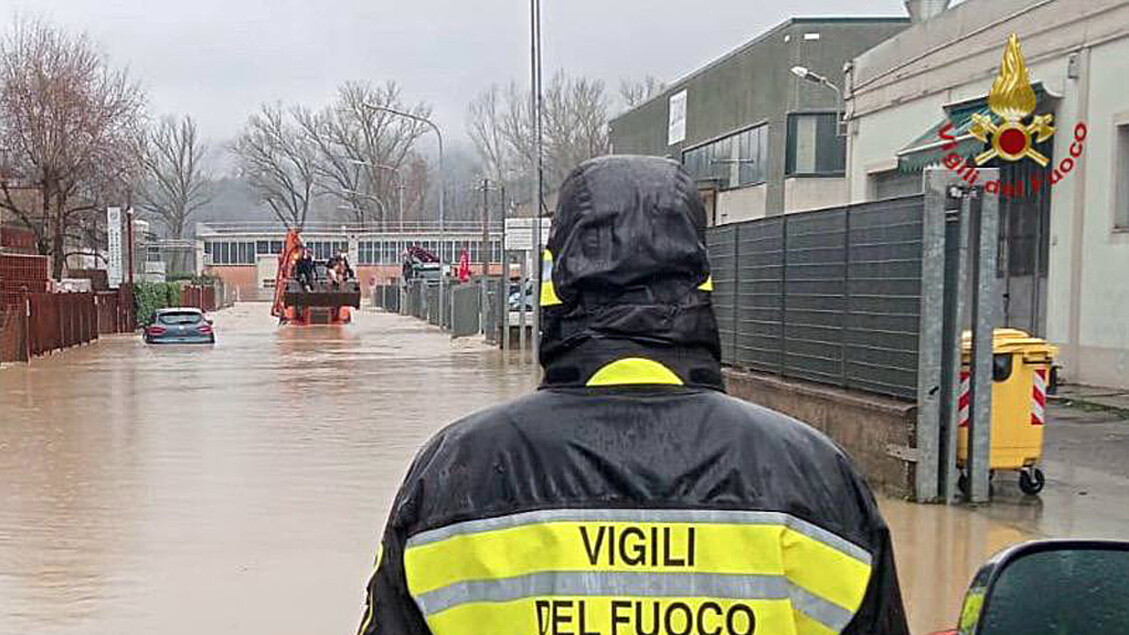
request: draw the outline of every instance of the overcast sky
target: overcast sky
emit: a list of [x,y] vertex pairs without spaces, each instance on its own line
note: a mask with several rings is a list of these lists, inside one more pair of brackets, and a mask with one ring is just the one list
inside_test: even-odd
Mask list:
[[[10,22],[17,15],[44,17],[67,27],[86,31],[100,43],[115,64],[126,65],[148,90],[152,113],[188,113],[198,118],[205,136],[220,140],[233,136],[251,111],[263,102],[280,100],[320,107],[330,100],[337,85],[348,79],[398,80],[409,99],[432,103],[439,123],[451,138],[463,137],[466,102],[487,84],[528,77],[528,0],[0,0],[0,18]],[[777,0],[543,0],[545,75],[557,68],[606,80],[614,93],[620,78],[652,74],[668,81],[693,70],[791,16],[862,15],[905,15],[902,0]]]

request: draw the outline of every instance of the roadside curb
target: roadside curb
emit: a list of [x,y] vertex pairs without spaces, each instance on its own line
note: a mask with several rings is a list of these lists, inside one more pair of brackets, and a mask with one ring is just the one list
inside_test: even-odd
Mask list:
[[1048,395],[1048,400],[1052,403],[1059,406],[1075,408],[1090,411],[1099,411],[1112,413],[1118,415],[1121,419],[1129,421],[1129,408],[1115,406],[1087,399],[1067,396],[1054,396]]

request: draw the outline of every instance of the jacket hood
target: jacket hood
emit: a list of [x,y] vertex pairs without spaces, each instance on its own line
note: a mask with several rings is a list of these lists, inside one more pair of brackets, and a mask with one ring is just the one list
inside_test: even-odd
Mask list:
[[590,160],[577,167],[562,185],[543,267],[541,360],[549,385],[569,377],[581,382],[591,374],[584,360],[595,362],[632,355],[662,362],[681,376],[684,384],[698,383],[681,374],[691,372],[688,366],[717,366],[720,356],[719,338],[709,292],[712,284],[705,240],[705,213],[694,182],[678,164],[666,159],[636,156],[611,156]]

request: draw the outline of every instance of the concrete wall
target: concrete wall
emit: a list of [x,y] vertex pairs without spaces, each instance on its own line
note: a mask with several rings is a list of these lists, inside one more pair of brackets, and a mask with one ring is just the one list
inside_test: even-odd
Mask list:
[[[1054,315],[1052,339],[1064,345],[1065,378],[1091,384],[1129,388],[1129,288],[1124,284],[1129,267],[1129,232],[1114,225],[1117,206],[1127,204],[1117,196],[1129,180],[1129,168],[1119,156],[1117,125],[1129,123],[1129,33],[1123,38],[1096,46],[1083,53],[1081,86],[1077,92],[1078,109],[1089,129],[1082,161],[1065,189],[1056,188],[1052,214],[1050,299],[1049,311]],[[1062,124],[1055,143],[1058,156],[1067,156],[1070,137]],[[1119,13],[1124,27],[1129,31],[1129,7]]]
[[847,203],[846,184],[846,179],[842,177],[795,177],[785,179],[784,184],[785,199],[784,204],[785,213],[789,213],[819,209],[841,205]]
[[205,273],[219,277],[230,288],[238,291],[238,296],[241,301],[268,300],[272,297],[270,291],[261,289],[257,280],[257,269],[255,265],[213,265],[205,268]]
[[1083,154],[1072,171],[1053,187],[1051,198],[1048,277],[1045,307],[1047,338],[1059,346],[1064,380],[1129,389],[1129,289],[1120,283],[1129,269],[1129,232],[1114,227],[1115,210],[1129,201],[1118,198],[1120,183],[1129,182],[1129,166],[1118,160],[1117,126],[1129,120],[1129,0],[968,0],[930,21],[907,30],[860,56],[853,64],[848,111],[853,113],[848,141],[848,195],[853,202],[868,200],[868,167],[891,161],[893,154],[941,119],[944,104],[986,96],[997,73],[1006,39],[1011,32],[1019,35],[1032,82],[1039,82],[1056,98],[1054,152],[1056,162],[1070,156],[1074,126],[1083,121],[1088,129]]
[[724,373],[728,392],[734,396],[786,414],[810,425],[826,434],[846,451],[872,487],[894,497],[907,498],[913,494],[913,464],[891,453],[891,447],[908,448],[915,444],[917,408],[915,404],[762,374],[726,369]]
[[[614,153],[664,156],[680,161],[684,150],[752,126],[767,122],[769,133],[769,157],[764,195],[766,214],[782,214],[785,209],[784,175],[785,171],[787,114],[791,112],[824,112],[839,109],[835,93],[827,88],[797,79],[790,71],[791,66],[802,65],[842,86],[842,68],[847,60],[904,29],[908,24],[907,18],[795,18],[763,34],[742,47],[684,78],[674,81],[664,93],[611,121],[611,139]],[[667,135],[670,97],[684,90],[687,94],[686,139],[670,146]],[[830,205],[846,201],[839,200],[826,203]]]
[[720,191],[717,195],[717,224],[726,224],[761,218],[766,215],[766,208],[767,186],[762,184],[756,186]]

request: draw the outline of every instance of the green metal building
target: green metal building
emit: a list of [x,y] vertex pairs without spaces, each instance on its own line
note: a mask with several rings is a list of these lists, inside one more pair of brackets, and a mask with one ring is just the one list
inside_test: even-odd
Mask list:
[[909,17],[848,17],[840,18],[792,18],[719,59],[671,84],[664,92],[611,121],[613,153],[665,156],[682,162],[698,181],[712,225],[844,203],[846,199],[844,138],[837,133],[842,101],[834,87],[802,79],[791,70],[802,66],[838,88],[843,85],[844,67],[852,58],[910,26]]

